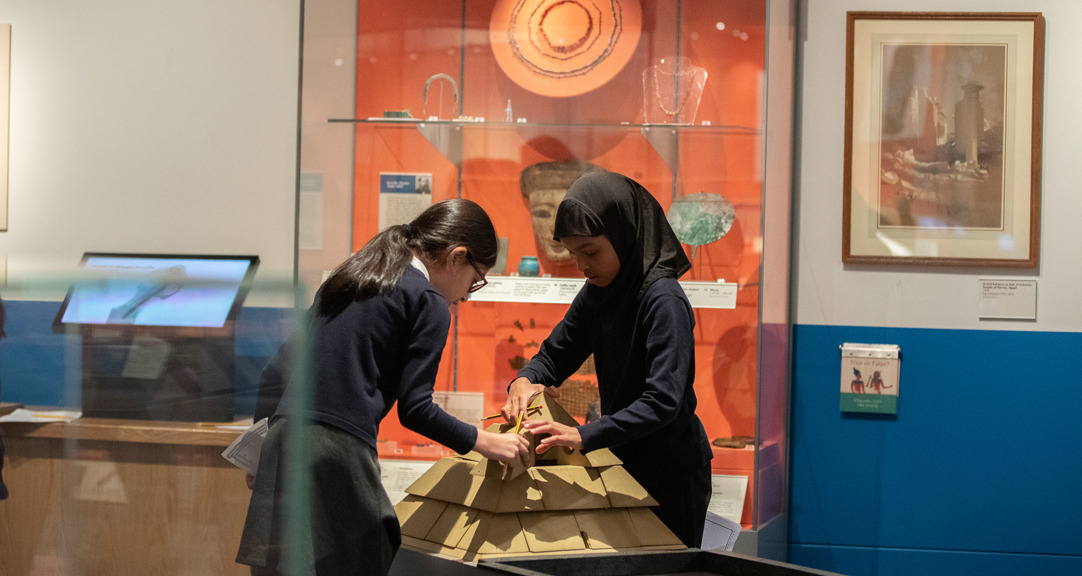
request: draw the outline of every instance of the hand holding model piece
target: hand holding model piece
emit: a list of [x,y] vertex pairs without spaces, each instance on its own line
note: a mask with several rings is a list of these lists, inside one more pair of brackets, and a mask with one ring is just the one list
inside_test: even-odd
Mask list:
[[512,424],[517,423],[518,415],[527,411],[535,397],[543,392],[550,397],[558,399],[560,395],[560,389],[533,383],[528,378],[518,378],[510,384],[508,391],[508,398],[504,406],[501,410],[501,414],[507,423]]
[[495,433],[482,430],[478,432],[478,436],[473,449],[486,458],[509,464],[517,464],[527,468],[533,464],[533,459],[530,450],[530,442],[516,431],[512,433]]
[[582,451],[583,443],[577,428],[554,422],[539,420],[523,422],[523,429],[536,436],[547,435],[539,440],[536,450],[536,454],[543,454],[551,448],[557,446],[563,446]]

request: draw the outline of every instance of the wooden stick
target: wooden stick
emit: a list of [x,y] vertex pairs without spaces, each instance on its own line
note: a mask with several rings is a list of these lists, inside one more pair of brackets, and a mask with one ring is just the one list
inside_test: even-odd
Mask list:
[[[537,406],[532,406],[526,409],[526,413],[532,413],[540,411],[543,408],[539,405]],[[483,420],[488,420],[502,417],[502,414],[498,413],[499,414],[490,415],[483,418]]]

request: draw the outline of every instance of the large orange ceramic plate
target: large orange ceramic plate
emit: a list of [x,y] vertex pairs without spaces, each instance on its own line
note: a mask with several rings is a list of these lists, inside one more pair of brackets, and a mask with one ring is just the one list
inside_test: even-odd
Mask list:
[[639,0],[498,0],[493,10],[490,25],[490,41],[497,62],[506,75],[519,86],[543,96],[568,97],[579,95],[600,87],[617,75],[630,59],[640,38],[642,14]]

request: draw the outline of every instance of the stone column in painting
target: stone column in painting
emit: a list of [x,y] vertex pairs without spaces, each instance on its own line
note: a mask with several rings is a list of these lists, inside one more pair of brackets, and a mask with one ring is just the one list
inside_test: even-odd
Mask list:
[[984,113],[983,106],[980,100],[980,92],[984,86],[971,81],[962,86],[966,94],[955,104],[955,142],[956,148],[964,153],[966,164],[978,165],[978,150],[984,127]]

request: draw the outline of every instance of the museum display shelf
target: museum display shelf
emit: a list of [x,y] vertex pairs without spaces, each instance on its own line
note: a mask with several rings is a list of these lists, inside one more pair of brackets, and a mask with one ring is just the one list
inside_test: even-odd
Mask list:
[[482,119],[453,119],[449,120],[404,118],[374,118],[363,119],[328,119],[330,123],[365,125],[381,129],[415,129],[449,161],[458,165],[462,160],[462,140],[470,131],[513,130],[558,130],[573,138],[599,132],[621,134],[637,131],[653,148],[672,170],[678,166],[677,140],[681,132],[718,135],[761,136],[761,131],[751,127],[704,124],[629,123],[623,122],[616,124],[576,124],[553,122],[492,122]]
[[378,128],[405,129],[414,128],[439,150],[441,154],[453,163],[461,162],[462,139],[466,133],[475,130],[558,130],[570,133],[573,138],[576,131],[582,134],[601,132],[616,133],[638,132],[663,157],[670,168],[677,166],[676,140],[681,132],[694,132],[721,135],[761,136],[761,131],[751,127],[702,124],[656,124],[623,122],[616,124],[574,124],[554,122],[493,122],[482,119],[454,119],[450,120],[403,118],[344,119],[328,119],[329,123],[367,125]]

